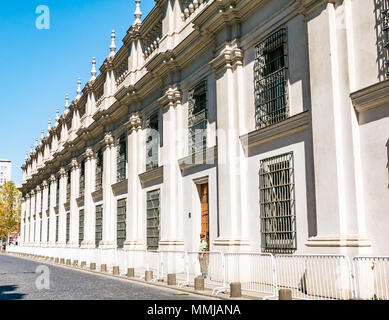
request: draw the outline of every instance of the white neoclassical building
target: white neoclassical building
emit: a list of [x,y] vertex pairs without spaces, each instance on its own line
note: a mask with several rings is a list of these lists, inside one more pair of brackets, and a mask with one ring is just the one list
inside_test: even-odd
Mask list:
[[389,125],[388,0],[156,0],[152,11],[141,21],[140,1],[136,0],[135,19],[117,51],[113,31],[110,52],[97,73],[95,58],[90,79],[82,89],[79,79],[77,95],[71,103],[66,96],[65,111],[45,133],[26,159],[23,169],[21,243],[23,247],[101,249],[152,251],[199,251],[200,234],[204,234],[210,251],[235,252],[247,251],[297,254],[312,253],[328,253],[388,255],[389,197]]

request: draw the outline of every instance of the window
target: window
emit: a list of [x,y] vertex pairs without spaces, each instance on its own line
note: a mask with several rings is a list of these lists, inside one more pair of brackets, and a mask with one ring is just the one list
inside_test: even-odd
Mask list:
[[66,215],[66,243],[68,243],[70,239],[70,212],[67,212]]
[[55,241],[58,242],[59,228],[59,216],[57,215],[55,216],[56,222],[56,232]]
[[48,187],[48,192],[47,205],[48,210],[50,207],[50,184]]
[[84,195],[85,183],[85,161],[82,161],[81,163],[80,172],[79,189],[79,197],[83,196]]
[[44,191],[42,189],[41,194],[41,211],[43,214],[43,195]]
[[96,222],[95,239],[95,243],[96,247],[98,247],[100,242],[102,239],[102,228],[103,212],[102,205],[98,205],[97,207],[96,205]]
[[126,149],[126,137],[123,135],[124,136],[120,137],[118,146],[117,151],[117,182],[120,182],[126,179],[126,164],[127,160]]
[[40,234],[39,241],[42,242],[42,217],[40,220]]
[[385,60],[386,76],[389,77],[389,1],[387,0],[383,0],[382,3],[382,21],[383,25],[382,27],[384,38],[385,58]]
[[96,163],[96,185],[95,183],[96,190],[100,190],[102,187],[103,168],[103,154],[101,149],[100,149],[97,154]]
[[207,81],[203,81],[198,85],[189,93],[188,106],[188,113],[189,117],[188,121],[189,137],[189,155],[197,152],[202,151],[206,148],[206,141],[207,119]]
[[262,251],[273,251],[296,250],[296,220],[295,211],[294,186],[293,153],[290,153],[274,157],[261,161],[260,170],[260,199],[261,221],[262,247]]
[[147,250],[157,250],[159,246],[160,228],[160,190],[156,190],[147,193]]
[[60,181],[61,180],[57,179],[56,188],[56,206],[60,205],[59,204],[59,193],[60,185]]
[[256,47],[256,55],[254,71],[255,85],[256,121],[257,129],[282,121],[287,117],[289,112],[288,108],[287,87],[287,31],[284,27],[266,39]]
[[79,245],[81,245],[81,244],[84,239],[84,209],[80,209],[79,212]]
[[159,133],[159,124],[158,114],[157,112],[146,121],[146,170],[148,171],[154,169],[158,167]]
[[49,242],[49,238],[50,224],[50,218],[48,215],[47,220],[47,242]]
[[70,201],[71,185],[71,172],[69,171],[67,172],[67,176],[66,193],[66,202],[69,202]]
[[125,240],[126,240],[126,199],[122,199],[117,201],[117,247],[119,248],[123,248]]

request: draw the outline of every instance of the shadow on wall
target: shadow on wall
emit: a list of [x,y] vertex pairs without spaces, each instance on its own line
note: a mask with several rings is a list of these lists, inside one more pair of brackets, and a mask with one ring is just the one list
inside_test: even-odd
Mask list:
[[388,164],[387,162],[386,167],[388,170],[388,190],[389,188],[389,138],[388,141],[386,143],[386,151],[388,155]]
[[387,0],[374,0],[375,27],[377,43],[376,42],[377,53],[378,79],[381,81],[385,80],[387,70],[385,63],[387,56],[387,50],[385,47],[385,35],[382,29],[383,23],[383,17],[382,13],[384,6],[384,2]]
[[22,299],[25,295],[26,294],[14,293],[9,293],[15,291],[19,287],[14,285],[10,285],[8,286],[0,286],[0,300],[18,300]]

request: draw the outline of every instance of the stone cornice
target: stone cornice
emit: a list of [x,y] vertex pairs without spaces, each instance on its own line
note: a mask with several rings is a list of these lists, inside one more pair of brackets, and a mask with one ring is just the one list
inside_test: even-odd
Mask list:
[[374,108],[379,107],[385,104],[389,104],[389,78],[388,80],[382,81],[353,93],[351,93],[350,97],[352,101],[353,105],[355,109],[358,113],[366,111]]
[[306,110],[296,115],[290,117],[278,123],[271,125],[267,127],[256,130],[249,133],[240,137],[241,142],[243,147],[246,152],[249,148],[273,141],[282,137],[286,137],[301,131],[309,129],[310,121],[310,111]]

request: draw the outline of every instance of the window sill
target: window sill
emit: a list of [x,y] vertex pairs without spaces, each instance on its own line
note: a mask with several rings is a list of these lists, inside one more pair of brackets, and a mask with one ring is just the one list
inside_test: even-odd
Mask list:
[[240,137],[241,142],[244,149],[246,153],[250,148],[264,144],[275,140],[289,136],[298,132],[306,130],[309,128],[310,120],[310,110],[307,110],[288,118],[278,123],[271,125],[267,127],[256,130],[249,133]]

